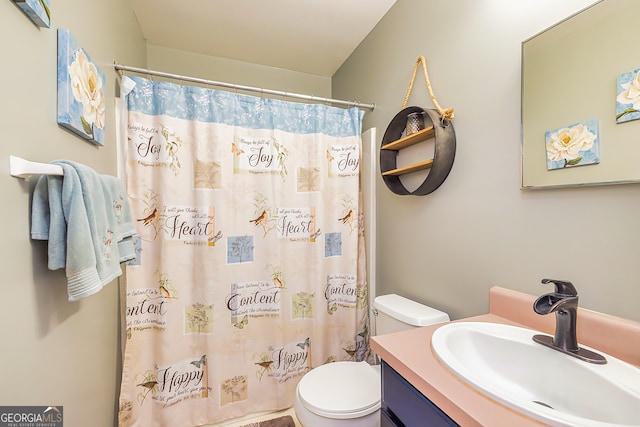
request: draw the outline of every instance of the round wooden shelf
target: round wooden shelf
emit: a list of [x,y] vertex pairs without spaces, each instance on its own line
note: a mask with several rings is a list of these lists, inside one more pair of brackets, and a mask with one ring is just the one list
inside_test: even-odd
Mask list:
[[[446,179],[452,167],[455,155],[456,143],[455,134],[452,123],[448,121],[441,121],[439,113],[435,110],[412,106],[401,110],[391,121],[386,130],[382,140],[380,154],[380,165],[382,177],[388,188],[397,195],[426,195],[437,189]],[[396,164],[398,152],[404,148],[433,138],[435,143],[433,159],[422,161],[399,169]],[[401,137],[405,128],[408,115],[417,112],[425,112],[425,129],[406,137]],[[426,169],[431,169],[421,185],[413,191],[406,190],[399,177],[403,175]]]

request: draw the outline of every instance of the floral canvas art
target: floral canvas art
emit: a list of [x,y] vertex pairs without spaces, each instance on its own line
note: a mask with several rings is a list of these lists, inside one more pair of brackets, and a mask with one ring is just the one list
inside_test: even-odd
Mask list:
[[616,123],[620,123],[640,119],[640,68],[638,69],[621,74],[617,77],[616,104]]
[[105,107],[105,76],[97,66],[92,62],[90,57],[84,49],[78,46],[77,42],[68,30],[58,29],[58,60],[57,81],[58,109],[57,120],[60,125],[91,142],[97,145],[104,145]]
[[49,28],[51,16],[50,9],[50,0],[13,0],[16,5],[31,19],[36,26],[40,27]]
[[598,125],[598,121],[594,119],[583,123],[579,123],[545,132],[546,149],[547,159],[547,169],[552,170],[585,165],[596,164],[600,163],[599,152]]

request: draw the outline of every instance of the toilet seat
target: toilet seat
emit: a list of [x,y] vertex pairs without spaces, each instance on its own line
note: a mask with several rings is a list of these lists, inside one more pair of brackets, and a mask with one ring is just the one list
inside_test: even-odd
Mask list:
[[367,362],[357,362],[343,361],[326,364],[315,368],[308,372],[300,381],[297,388],[298,397],[303,405],[311,412],[323,417],[337,419],[349,419],[365,416],[378,410],[381,403],[381,385],[379,372],[375,371]]

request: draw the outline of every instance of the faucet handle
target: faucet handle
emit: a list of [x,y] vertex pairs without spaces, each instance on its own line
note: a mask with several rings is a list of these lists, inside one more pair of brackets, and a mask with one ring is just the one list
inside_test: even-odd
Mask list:
[[572,283],[567,281],[563,281],[552,279],[542,279],[541,284],[553,283],[555,285],[555,289],[556,293],[565,296],[577,296],[577,291]]

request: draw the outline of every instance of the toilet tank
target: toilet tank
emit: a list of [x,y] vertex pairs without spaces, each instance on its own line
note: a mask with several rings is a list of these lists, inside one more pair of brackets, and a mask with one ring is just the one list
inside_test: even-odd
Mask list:
[[395,294],[389,294],[376,297],[374,301],[375,315],[376,336],[405,330],[449,321],[450,319],[448,314],[436,309],[416,302]]

